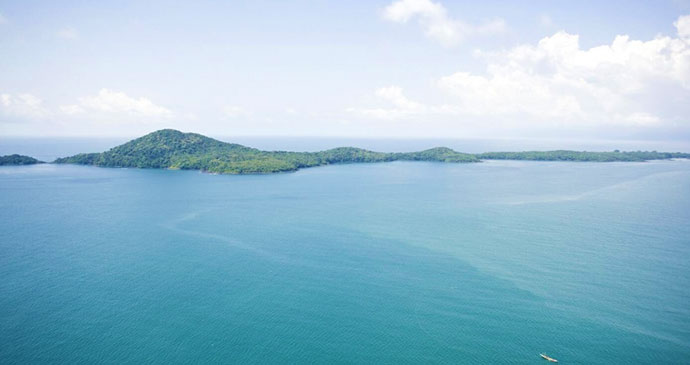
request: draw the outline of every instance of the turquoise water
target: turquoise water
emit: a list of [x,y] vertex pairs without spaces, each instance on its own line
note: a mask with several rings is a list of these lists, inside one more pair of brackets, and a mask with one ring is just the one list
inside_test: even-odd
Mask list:
[[537,355],[543,351],[565,363],[690,363],[690,161],[662,161],[643,163],[504,162],[463,165],[407,162],[330,166],[267,176],[219,176],[194,172],[43,165],[0,169],[0,363],[383,363],[545,363]]

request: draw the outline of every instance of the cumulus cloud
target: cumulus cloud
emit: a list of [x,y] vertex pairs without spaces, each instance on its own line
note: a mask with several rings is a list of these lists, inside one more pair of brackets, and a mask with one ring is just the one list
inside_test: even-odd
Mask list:
[[348,112],[371,118],[392,120],[409,117],[418,114],[426,112],[427,107],[420,103],[415,102],[407,98],[403,93],[402,87],[394,86],[390,86],[376,90],[375,94],[379,99],[387,102],[391,107],[373,108],[351,108],[347,109]]
[[415,114],[439,113],[456,116],[467,116],[491,121],[512,119],[532,126],[539,123],[582,125],[641,126],[653,126],[686,123],[690,108],[690,16],[683,16],[676,21],[677,37],[660,36],[648,41],[632,40],[626,35],[617,36],[611,44],[585,49],[580,48],[578,35],[561,32],[544,38],[534,45],[521,45],[506,51],[491,53],[478,53],[486,64],[485,72],[475,73],[460,71],[439,79],[435,84],[446,95],[448,103],[432,106],[426,106],[404,98],[402,89],[393,87],[380,90],[380,94],[393,104],[395,108],[383,109],[367,109],[365,115],[382,119],[402,118]]
[[77,105],[63,105],[65,106],[60,106],[59,109],[62,113],[69,115],[77,115],[87,112],[81,106]]
[[459,20],[451,18],[443,5],[439,3],[435,3],[430,0],[401,0],[392,3],[384,9],[383,14],[384,19],[394,22],[401,23],[406,23],[411,20],[416,19],[428,37],[435,39],[445,46],[453,46],[458,44],[467,38],[476,35],[485,35],[501,33],[506,30],[506,25],[503,19],[495,19],[480,25],[472,25]]
[[21,122],[27,125],[63,125],[67,123],[73,126],[78,125],[87,126],[96,123],[106,123],[112,125],[129,125],[146,123],[169,122],[175,114],[167,108],[155,104],[147,98],[141,97],[137,98],[131,97],[122,92],[118,92],[107,89],[101,89],[96,95],[80,97],[75,104],[59,105],[46,103],[39,97],[26,93],[0,93],[0,124]]
[[423,116],[436,115],[445,115],[458,113],[454,106],[450,105],[426,105],[422,103],[411,100],[403,93],[403,89],[398,86],[390,86],[378,89],[374,93],[377,99],[386,103],[387,107],[369,108],[350,108],[346,109],[347,112],[361,116],[376,119],[388,120],[407,119]]
[[407,98],[403,93],[401,87],[391,86],[389,87],[381,88],[376,91],[377,96],[389,101],[394,105],[399,108],[412,111],[421,109],[424,107],[420,104],[412,101]]
[[674,24],[678,31],[678,35],[682,38],[686,39],[690,38],[690,15],[680,16],[679,18]]
[[[661,37],[648,41],[631,40],[628,36],[617,36],[610,45],[604,45],[585,50],[580,48],[578,35],[559,32],[543,39],[536,46],[523,46],[489,56],[485,74],[475,74],[460,72],[441,78],[438,84],[444,90],[454,96],[463,110],[471,114],[493,114],[522,113],[537,117],[557,118],[580,118],[596,116],[601,120],[606,115],[631,115],[650,114],[654,111],[637,110],[636,101],[646,96],[651,100],[654,93],[661,91],[670,95],[687,94],[690,87],[690,45],[687,39],[681,38]],[[626,118],[622,120],[659,120],[654,118]],[[678,25],[678,34],[682,35],[682,29]]]
[[99,91],[97,95],[93,96],[80,97],[77,104],[69,105],[64,105],[59,108],[63,113],[71,115],[88,114],[104,114],[126,116],[154,118],[167,118],[173,116],[173,112],[164,107],[156,105],[148,99],[143,97],[135,98],[131,97],[124,93],[110,90],[104,88]]
[[13,95],[13,94],[4,93],[0,95],[0,112],[4,115],[10,117],[33,119],[48,116],[48,110],[45,108],[41,99],[31,94],[25,93]]

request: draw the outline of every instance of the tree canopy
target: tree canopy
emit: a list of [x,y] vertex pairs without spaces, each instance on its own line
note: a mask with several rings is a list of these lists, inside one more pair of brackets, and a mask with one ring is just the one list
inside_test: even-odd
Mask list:
[[236,144],[223,142],[196,133],[185,133],[170,129],[163,129],[133,140],[102,153],[79,154],[74,156],[57,159],[55,163],[82,164],[111,167],[164,168],[174,169],[199,170],[213,173],[234,174],[255,174],[294,171],[301,168],[332,164],[401,161],[429,161],[455,163],[467,163],[488,160],[581,161],[609,162],[614,161],[640,161],[675,158],[690,158],[690,154],[683,153],[647,152],[638,151],[634,152],[593,152],[560,150],[554,151],[492,152],[477,154],[460,153],[444,146],[417,152],[393,153],[376,152],[352,147],[341,147],[318,152],[264,151]]
[[5,165],[27,165],[44,163],[32,157],[23,155],[15,154],[10,155],[0,156],[0,166]]
[[436,148],[424,151],[411,153],[385,153],[350,147],[343,147],[317,152],[264,151],[240,145],[219,141],[196,133],[184,133],[174,130],[166,129],[148,134],[102,153],[79,154],[74,156],[57,159],[55,163],[66,163],[116,167],[162,168],[200,170],[215,173],[240,174],[294,171],[300,168],[340,163],[354,163],[381,162],[401,160],[452,162],[479,162],[478,158],[474,155],[457,152],[447,148]]

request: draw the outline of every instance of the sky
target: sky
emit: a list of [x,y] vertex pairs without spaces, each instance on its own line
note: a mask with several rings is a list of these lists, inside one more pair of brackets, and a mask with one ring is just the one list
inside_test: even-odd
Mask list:
[[216,136],[341,136],[387,138],[519,138],[617,140],[690,140],[690,0],[646,1],[452,1],[448,0],[292,1],[10,1],[0,0],[0,136],[136,136],[166,127]]

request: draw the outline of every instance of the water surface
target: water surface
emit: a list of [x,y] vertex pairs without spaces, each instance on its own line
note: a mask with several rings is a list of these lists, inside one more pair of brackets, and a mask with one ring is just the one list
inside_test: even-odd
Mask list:
[[498,161],[473,164],[402,162],[329,166],[282,174],[255,176],[220,176],[196,172],[45,165],[0,168],[0,363],[16,364],[55,362],[73,363],[544,363],[537,355],[543,351],[565,363],[688,363],[690,350],[690,162],[597,163],[529,162]]

